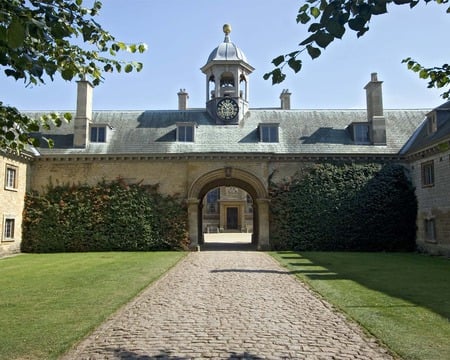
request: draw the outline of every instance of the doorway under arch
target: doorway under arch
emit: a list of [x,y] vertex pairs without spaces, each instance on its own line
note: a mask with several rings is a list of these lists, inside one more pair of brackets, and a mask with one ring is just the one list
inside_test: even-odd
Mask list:
[[204,243],[203,232],[203,218],[202,213],[203,199],[208,192],[213,189],[222,186],[239,188],[247,192],[253,198],[253,225],[252,244],[256,245],[257,249],[262,250],[269,249],[269,219],[268,192],[262,181],[254,175],[244,170],[230,167],[226,167],[206,173],[195,180],[190,187],[188,195],[188,215],[190,244],[193,249]]

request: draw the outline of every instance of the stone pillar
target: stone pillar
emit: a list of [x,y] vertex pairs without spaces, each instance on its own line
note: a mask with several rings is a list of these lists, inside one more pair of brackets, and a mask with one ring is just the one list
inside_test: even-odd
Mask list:
[[200,200],[195,198],[192,198],[187,200],[188,210],[188,227],[190,243],[190,248],[195,250],[199,244],[198,241],[199,236],[198,229],[199,208],[199,204]]
[[263,199],[261,198],[256,200],[258,215],[259,238],[258,239],[258,250],[270,250],[269,227],[269,199]]

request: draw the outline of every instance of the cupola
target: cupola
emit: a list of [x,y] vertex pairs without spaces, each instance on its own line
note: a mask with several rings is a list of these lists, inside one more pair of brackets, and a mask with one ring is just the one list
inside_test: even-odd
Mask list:
[[236,124],[240,122],[248,111],[249,95],[249,85],[248,76],[255,69],[248,62],[244,52],[230,40],[231,26],[226,24],[222,27],[225,34],[224,41],[212,51],[208,58],[207,63],[200,69],[206,76],[206,106],[209,114],[215,119],[218,124]]

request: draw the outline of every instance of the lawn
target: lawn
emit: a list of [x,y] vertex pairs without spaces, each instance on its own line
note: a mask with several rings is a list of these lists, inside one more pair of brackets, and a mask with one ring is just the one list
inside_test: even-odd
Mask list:
[[404,359],[450,359],[450,260],[441,258],[409,253],[363,253],[307,252],[302,253],[288,252],[276,252],[272,254],[282,265],[286,267],[318,293],[359,323],[366,329]]
[[112,252],[103,253],[44,254],[38,255],[25,254],[10,258],[0,259],[0,359],[55,359],[91,331],[122,305],[131,299],[148,285],[177,263],[186,254],[179,252]]

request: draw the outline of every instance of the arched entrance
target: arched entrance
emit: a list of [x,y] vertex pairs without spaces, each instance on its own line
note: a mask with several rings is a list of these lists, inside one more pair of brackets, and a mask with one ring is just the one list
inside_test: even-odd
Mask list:
[[266,250],[270,248],[269,239],[269,209],[267,191],[261,180],[254,175],[246,171],[237,168],[229,167],[215,170],[205,174],[196,179],[190,187],[188,194],[188,219],[190,244],[193,249],[203,243],[202,204],[202,200],[209,190],[222,186],[232,186],[240,188],[246,191],[253,199],[254,204],[253,217],[253,232],[252,243],[256,245],[259,250]]

